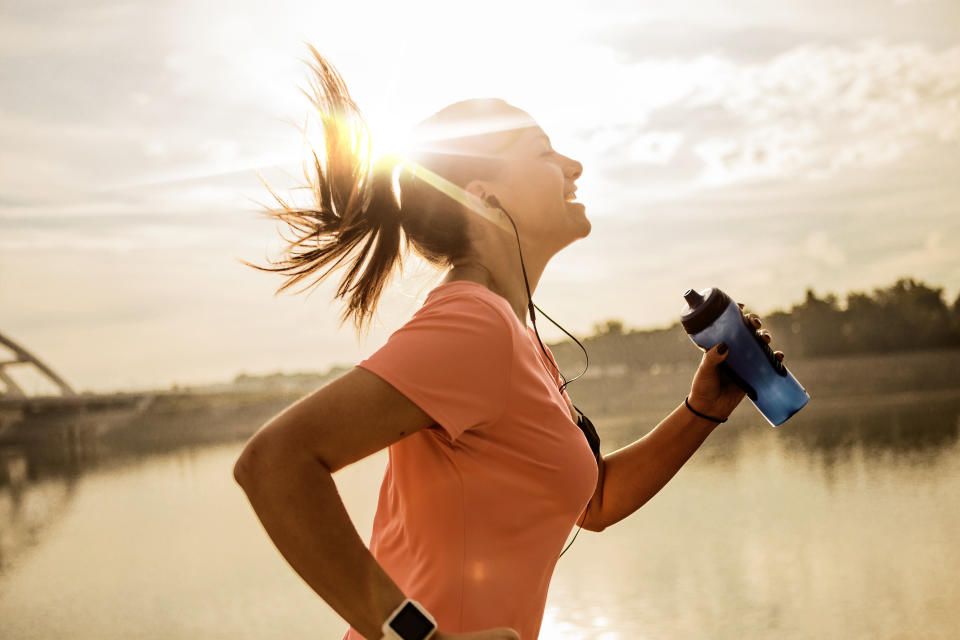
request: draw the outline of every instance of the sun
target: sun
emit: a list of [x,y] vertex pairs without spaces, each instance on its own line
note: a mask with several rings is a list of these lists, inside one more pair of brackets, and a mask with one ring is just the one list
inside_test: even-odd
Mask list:
[[347,144],[351,145],[351,150],[355,157],[363,161],[370,170],[383,158],[390,155],[405,157],[404,153],[409,143],[409,135],[402,125],[388,120],[375,120],[371,122],[367,116],[355,114],[346,119],[338,120],[334,123],[329,115],[319,114],[309,109],[304,118],[303,125],[296,125],[302,136],[302,144],[306,158],[311,165],[313,161],[312,155],[315,153],[323,168],[326,169],[326,131],[324,122],[336,127],[338,137]]
[[[405,170],[415,179],[429,185],[509,234],[513,234],[514,230],[506,218],[488,205],[456,184],[431,170],[416,161],[417,153],[434,148],[450,154],[451,149],[444,144],[446,140],[498,130],[514,128],[521,124],[527,124],[527,119],[512,115],[495,116],[467,124],[416,129],[394,117],[372,117],[368,114],[352,114],[350,118],[336,123],[338,137],[352,145],[354,154],[364,161],[367,171],[374,171],[381,160],[389,157],[394,167],[393,185],[395,191],[399,191],[398,173]],[[310,112],[302,129],[305,144],[321,164],[321,170],[326,171],[326,143],[323,123],[325,117]]]
[[405,156],[412,143],[409,127],[399,120],[387,117],[378,117],[374,115],[368,115],[363,119],[367,123],[370,147],[370,160],[372,165],[385,156],[392,155]]

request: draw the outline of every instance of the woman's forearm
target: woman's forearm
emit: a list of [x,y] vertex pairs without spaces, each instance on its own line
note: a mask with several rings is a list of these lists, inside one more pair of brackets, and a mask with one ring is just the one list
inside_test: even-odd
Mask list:
[[651,431],[631,444],[604,456],[605,467],[600,520],[604,528],[630,515],[648,501],[669,481],[716,427],[717,423],[697,416],[681,403]]
[[357,631],[370,640],[380,640],[382,623],[406,596],[379,564],[362,540],[351,521],[329,470],[319,462],[303,457],[270,455],[249,444],[236,465],[234,474],[267,533],[286,560],[305,582]]

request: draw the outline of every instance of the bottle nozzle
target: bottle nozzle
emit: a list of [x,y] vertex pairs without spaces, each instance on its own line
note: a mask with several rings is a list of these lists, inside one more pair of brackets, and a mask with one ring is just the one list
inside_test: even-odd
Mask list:
[[704,298],[697,291],[693,289],[688,289],[683,295],[687,303],[691,309],[694,309],[700,305],[704,303]]

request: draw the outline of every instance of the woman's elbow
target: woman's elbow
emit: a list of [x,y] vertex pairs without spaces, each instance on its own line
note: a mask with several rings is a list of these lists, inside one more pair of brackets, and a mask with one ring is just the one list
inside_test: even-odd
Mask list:
[[249,441],[236,460],[233,469],[233,476],[235,480],[242,488],[249,482],[250,478],[256,475],[256,469],[263,459],[263,444],[254,437]]
[[587,520],[582,526],[589,531],[597,533],[604,531],[606,527],[605,523],[600,522],[599,518],[595,518],[591,520]]
[[248,464],[246,450],[244,450],[235,462],[233,469],[233,476],[236,483],[242,487],[246,481],[246,479],[248,472]]

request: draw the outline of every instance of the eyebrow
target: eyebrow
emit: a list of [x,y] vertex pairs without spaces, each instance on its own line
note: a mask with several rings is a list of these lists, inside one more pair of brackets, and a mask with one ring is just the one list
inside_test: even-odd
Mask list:
[[533,139],[535,140],[539,138],[544,138],[547,142],[549,144],[552,146],[552,143],[547,135],[541,132],[534,134]]

